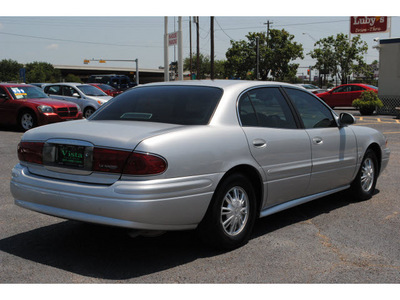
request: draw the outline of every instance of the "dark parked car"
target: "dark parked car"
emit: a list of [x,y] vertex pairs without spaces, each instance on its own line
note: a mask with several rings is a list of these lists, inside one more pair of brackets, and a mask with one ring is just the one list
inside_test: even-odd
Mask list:
[[130,78],[125,75],[121,75],[109,74],[107,75],[91,75],[88,79],[87,83],[102,83],[107,84],[119,90],[123,91],[129,88],[136,86],[136,83],[132,82]]
[[0,85],[0,124],[9,125],[19,125],[20,128],[25,131],[37,126],[52,123],[68,120],[82,119],[82,112],[78,105],[73,103],[49,98],[41,89],[35,86],[24,84],[10,84],[4,83]]
[[315,94],[320,98],[327,104],[332,108],[337,107],[351,107],[354,100],[360,97],[363,91],[372,90],[378,93],[378,88],[374,86],[365,84],[343,84],[327,92]]

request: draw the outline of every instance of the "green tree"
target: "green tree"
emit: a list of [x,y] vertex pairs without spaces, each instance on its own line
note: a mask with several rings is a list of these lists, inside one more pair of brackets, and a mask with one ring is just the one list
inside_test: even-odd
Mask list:
[[364,59],[364,55],[367,53],[368,47],[367,43],[362,41],[360,35],[353,37],[350,42],[347,35],[341,33],[336,36],[337,37],[331,36],[321,39],[315,43],[316,49],[310,52],[311,57],[317,59],[317,63],[313,68],[325,70],[325,72],[329,72],[332,76],[338,76],[342,83],[347,83],[349,76],[354,72],[359,72],[363,70],[365,64]]
[[234,77],[252,79],[256,79],[256,63],[257,59],[256,49],[257,37],[259,40],[259,65],[260,79],[267,80],[269,74],[279,80],[289,80],[296,76],[298,64],[291,63],[294,59],[304,58],[302,45],[293,41],[294,36],[282,28],[282,30],[271,29],[268,38],[265,32],[257,33],[250,33],[246,35],[247,41],[243,40],[237,41],[231,41],[231,47],[226,51],[227,62],[225,66],[227,73]]
[[0,81],[6,82],[9,81],[20,81],[19,70],[24,66],[16,61],[9,59],[4,59],[0,61]]
[[61,74],[60,71],[55,69],[50,63],[40,62],[34,62],[26,65],[26,78],[27,82],[55,82],[60,81]]
[[[206,76],[209,76],[211,72],[211,63],[210,58],[208,55],[206,56],[200,53],[199,56],[200,73],[196,75],[196,79],[204,79],[208,77]],[[224,67],[225,65],[225,61],[221,60],[215,60],[214,63],[214,77],[220,79],[226,78],[225,77]],[[192,72],[196,73],[197,71],[197,57],[193,52],[192,57]],[[183,67],[185,71],[190,71],[190,59],[189,57],[184,59],[184,63]]]
[[79,76],[72,74],[68,74],[65,78],[65,82],[73,82],[82,83],[82,81]]

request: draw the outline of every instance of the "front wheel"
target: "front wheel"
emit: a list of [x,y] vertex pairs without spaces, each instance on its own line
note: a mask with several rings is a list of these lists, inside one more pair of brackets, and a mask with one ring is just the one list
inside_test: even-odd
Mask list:
[[86,109],[85,107],[84,113],[85,114],[83,114],[86,119],[88,118],[94,113],[95,109],[91,107],[87,107]]
[[37,126],[36,116],[35,116],[33,112],[27,111],[23,111],[19,116],[18,123],[20,128],[24,131],[26,131],[36,126]]
[[358,200],[366,200],[371,198],[374,192],[377,180],[378,174],[378,164],[377,159],[375,153],[371,150],[367,150],[362,162],[360,169],[354,181],[353,182],[351,187],[354,194]]
[[256,216],[256,200],[253,186],[249,180],[241,174],[234,174],[226,178],[218,188],[215,193],[205,217],[199,226],[199,232],[202,239],[207,243],[221,249],[229,250],[234,249],[246,243],[250,237]]

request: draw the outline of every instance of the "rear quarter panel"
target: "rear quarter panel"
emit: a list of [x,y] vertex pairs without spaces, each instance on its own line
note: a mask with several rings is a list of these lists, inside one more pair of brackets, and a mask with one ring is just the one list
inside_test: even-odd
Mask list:
[[250,153],[246,139],[242,130],[239,126],[217,126],[208,125],[204,126],[189,126],[185,129],[149,138],[141,142],[135,150],[140,151],[154,153],[160,155],[166,159],[168,163],[168,167],[165,173],[161,175],[166,178],[170,178],[191,176],[213,174],[220,174],[221,178],[230,169],[238,165],[245,164],[250,165],[262,172],[259,165],[255,162]]

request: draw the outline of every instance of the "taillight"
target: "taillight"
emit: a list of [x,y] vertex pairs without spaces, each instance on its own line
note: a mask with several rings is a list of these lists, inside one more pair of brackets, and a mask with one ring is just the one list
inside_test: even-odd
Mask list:
[[132,152],[99,148],[94,148],[93,153],[93,171],[113,173],[121,173],[131,175],[154,175],[162,173],[167,169],[167,162],[162,158],[153,154]]
[[30,162],[33,163],[42,164],[43,162],[43,154],[42,154],[44,143],[38,142],[20,142],[18,145],[18,157],[20,161]]
[[151,175],[160,174],[164,172],[167,168],[167,164],[166,160],[159,156],[153,155],[153,154],[133,152],[130,156],[128,160],[125,165],[125,167],[123,170],[123,174],[138,175]]
[[99,148],[94,148],[93,153],[93,171],[106,172],[117,173],[121,173],[125,164],[125,163],[131,152],[116,150],[107,149]]

